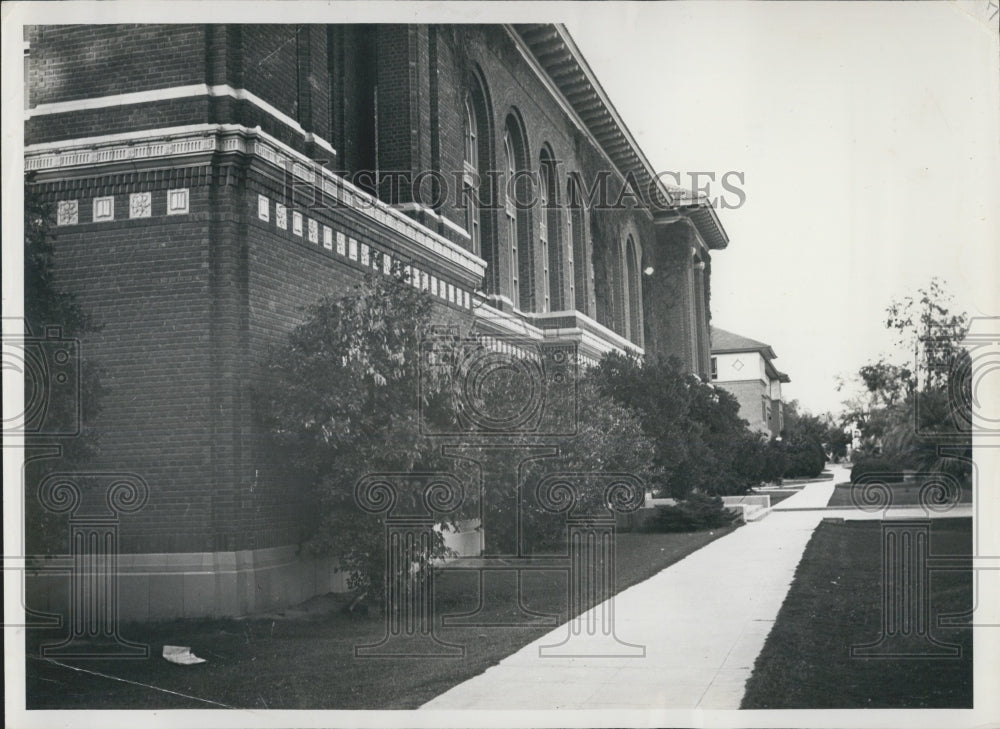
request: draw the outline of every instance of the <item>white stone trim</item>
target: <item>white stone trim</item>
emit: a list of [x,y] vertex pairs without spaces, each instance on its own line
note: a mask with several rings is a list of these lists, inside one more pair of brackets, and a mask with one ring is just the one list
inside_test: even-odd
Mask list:
[[436,221],[443,224],[465,239],[471,240],[471,235],[466,229],[428,207],[415,202],[407,202],[392,205],[393,208],[402,212],[419,212],[427,215]]
[[336,156],[336,152],[330,143],[321,137],[305,130],[297,121],[251,92],[225,84],[210,86],[206,84],[193,84],[112,95],[36,105],[25,111],[26,118],[32,117],[162,101],[203,96],[219,97],[227,96],[237,100],[247,101],[301,134],[307,143],[313,143]]
[[57,225],[60,226],[74,225],[78,224],[79,207],[79,203],[77,199],[59,201],[57,205]]
[[[431,254],[449,261],[479,277],[485,272],[487,263],[481,258],[358,188],[348,181],[259,129],[249,129],[240,125],[201,124],[187,126],[84,138],[32,145],[25,147],[25,170],[49,171],[134,160],[157,159],[215,152],[238,152],[255,156],[283,170],[289,171],[299,180],[318,187],[333,200],[363,212],[374,221],[394,230]],[[260,219],[270,220],[266,211]]]
[[130,193],[129,202],[129,218],[131,219],[151,217],[152,197],[150,192]]
[[93,209],[92,222],[107,222],[114,221],[114,196],[103,196],[101,197],[95,197],[92,202]]
[[188,214],[189,210],[190,197],[188,188],[179,188],[177,189],[171,189],[167,191],[167,204],[166,215],[179,215]]

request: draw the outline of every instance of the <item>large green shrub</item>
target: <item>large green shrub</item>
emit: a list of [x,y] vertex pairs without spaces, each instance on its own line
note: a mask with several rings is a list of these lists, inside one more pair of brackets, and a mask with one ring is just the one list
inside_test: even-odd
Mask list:
[[654,516],[646,521],[646,530],[653,532],[687,532],[721,527],[732,523],[735,516],[725,508],[720,497],[697,493],[692,493],[685,499],[678,501],[676,505],[656,506]]
[[786,443],[786,464],[783,475],[788,478],[815,478],[821,474],[826,462],[826,454],[819,442],[804,438],[800,438]]
[[763,482],[780,478],[783,469],[780,454],[770,449],[765,439],[751,432],[745,420],[740,418],[738,401],[729,393],[704,382],[687,372],[676,359],[649,359],[643,363],[633,358],[612,354],[603,358],[594,375],[602,392],[636,414],[643,431],[653,444],[653,464],[657,472],[654,488],[660,495],[682,498],[693,492],[727,495],[744,493]]

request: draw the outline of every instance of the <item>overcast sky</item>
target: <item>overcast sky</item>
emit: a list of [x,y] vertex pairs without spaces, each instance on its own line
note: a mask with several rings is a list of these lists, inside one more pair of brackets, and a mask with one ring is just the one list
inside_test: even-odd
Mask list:
[[936,275],[946,280],[962,308],[974,315],[1000,315],[996,286],[1000,263],[1000,140],[997,21],[986,25],[985,3],[776,3],[686,2],[629,5],[586,3],[565,18],[569,30],[650,161],[661,171],[744,171],[746,202],[740,209],[719,211],[732,243],[713,255],[712,304],[713,324],[771,344],[779,357],[775,364],[792,378],[785,392],[813,412],[836,411],[844,396],[835,390],[835,376],[850,373],[891,344],[882,313],[891,299],[910,293]]

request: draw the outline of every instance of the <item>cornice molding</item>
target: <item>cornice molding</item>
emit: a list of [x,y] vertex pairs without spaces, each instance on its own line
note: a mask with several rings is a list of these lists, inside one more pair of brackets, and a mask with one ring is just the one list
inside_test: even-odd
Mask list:
[[330,143],[321,137],[304,129],[299,122],[259,97],[243,88],[235,88],[226,84],[213,85],[203,84],[161,88],[128,93],[41,104],[29,108],[25,114],[26,119],[49,115],[116,107],[203,96],[216,97],[228,97],[242,101],[247,101],[302,135],[305,142],[315,144],[335,156],[336,152]]
[[395,231],[425,251],[444,259],[480,278],[485,274],[485,261],[389,205],[356,187],[350,182],[257,128],[249,129],[240,125],[202,124],[182,127],[110,135],[26,146],[25,151],[25,170],[45,173],[47,177],[62,172],[74,172],[91,167],[99,174],[100,166],[161,160],[183,160],[217,153],[241,154],[259,160],[319,190],[333,202],[362,213],[372,220]]

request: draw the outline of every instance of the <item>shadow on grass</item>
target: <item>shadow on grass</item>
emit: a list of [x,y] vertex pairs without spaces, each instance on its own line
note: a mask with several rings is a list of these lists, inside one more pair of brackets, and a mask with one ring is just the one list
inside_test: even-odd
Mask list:
[[[120,633],[129,639],[150,644],[151,656],[148,660],[111,660],[65,661],[65,667],[37,658],[39,643],[59,641],[59,631],[32,631],[28,637],[26,669],[27,709],[91,708],[120,709],[235,708],[280,709],[413,709],[451,687],[479,673],[552,629],[548,628],[510,628],[442,627],[438,632],[443,641],[465,645],[467,654],[461,659],[359,659],[354,657],[354,646],[378,642],[384,635],[384,624],[376,609],[366,616],[344,614],[345,597],[332,595],[314,599],[299,609],[267,617],[241,619],[187,620],[125,625]],[[646,579],[734,529],[728,528],[681,534],[617,534],[617,591]],[[529,572],[524,579],[524,605],[539,612],[556,614],[566,621],[567,601],[565,572]],[[474,609],[478,600],[475,573],[443,573],[437,581],[437,615]],[[208,663],[181,667],[167,662],[160,656],[164,644],[187,645]],[[101,674],[75,672],[70,666]]]
[[[882,606],[881,524],[877,521],[826,521],[821,523],[808,544],[789,591],[748,682],[741,709],[906,708],[969,708],[972,704],[972,629],[935,628],[939,614],[961,612],[972,608],[972,577],[971,570],[931,573],[930,631],[937,640],[962,646],[961,658],[946,659],[928,658],[851,658],[850,646],[876,641],[881,633]],[[931,526],[930,549],[932,555],[971,555],[971,519],[935,519]]]

